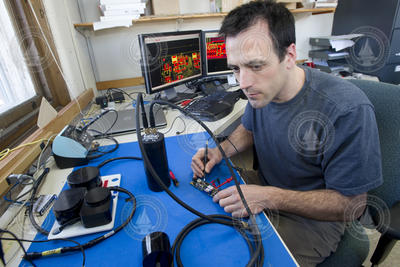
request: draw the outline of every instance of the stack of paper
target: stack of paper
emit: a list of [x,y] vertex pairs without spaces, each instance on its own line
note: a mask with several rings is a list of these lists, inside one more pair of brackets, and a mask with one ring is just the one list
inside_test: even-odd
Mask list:
[[146,3],[144,3],[140,0],[100,0],[100,9],[102,16],[100,17],[100,21],[124,20],[131,20],[138,19],[142,13],[144,14]]
[[352,67],[348,64],[346,59],[349,55],[348,49],[356,43],[352,39],[360,38],[363,34],[349,34],[347,35],[330,36],[312,37],[310,39],[310,45],[315,46],[319,46],[321,49],[311,50],[309,52],[309,56],[312,60],[317,68],[321,70],[329,73],[334,72],[345,71],[352,72]]
[[337,0],[316,0],[314,4],[314,8],[327,8],[336,7],[337,5]]
[[102,16],[100,16],[100,21],[94,23],[94,30],[98,30],[107,28],[118,27],[128,27],[132,25],[133,20],[139,19],[140,15],[145,13],[146,1],[138,0],[100,0],[99,8]]
[[339,51],[349,47],[351,47],[356,43],[352,40],[363,36],[363,34],[348,34],[346,35],[327,36],[315,37],[311,37],[310,40],[310,44],[314,46],[329,46],[336,50],[334,51]]

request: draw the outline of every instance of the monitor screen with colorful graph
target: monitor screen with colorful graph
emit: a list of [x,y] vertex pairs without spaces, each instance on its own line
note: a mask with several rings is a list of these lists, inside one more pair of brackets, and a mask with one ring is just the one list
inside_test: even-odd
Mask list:
[[141,52],[142,62],[141,60],[142,73],[145,80],[146,92],[150,94],[161,91],[197,78],[202,77],[202,64],[201,31],[186,31],[182,32],[171,32],[165,33],[143,34],[139,35],[139,41]]
[[217,30],[213,31],[203,31],[203,58],[204,64],[203,71],[205,76],[221,75],[226,74],[232,73],[232,70],[228,69],[227,62],[227,58],[224,38],[219,36]]

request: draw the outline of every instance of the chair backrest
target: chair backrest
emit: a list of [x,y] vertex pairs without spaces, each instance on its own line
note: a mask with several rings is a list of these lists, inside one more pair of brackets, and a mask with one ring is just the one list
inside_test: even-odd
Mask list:
[[382,158],[382,170],[384,182],[381,186],[369,192],[369,193],[378,197],[384,201],[389,208],[396,202],[400,200],[400,86],[379,82],[363,80],[349,80],[363,91],[374,106],[377,123],[378,127]]

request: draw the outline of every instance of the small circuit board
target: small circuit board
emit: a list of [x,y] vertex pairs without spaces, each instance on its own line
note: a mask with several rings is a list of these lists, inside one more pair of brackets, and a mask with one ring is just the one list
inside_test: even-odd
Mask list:
[[208,195],[212,197],[218,193],[219,191],[220,190],[214,187],[214,186],[200,178],[195,178],[189,183],[193,186],[199,190],[204,192],[208,194]]

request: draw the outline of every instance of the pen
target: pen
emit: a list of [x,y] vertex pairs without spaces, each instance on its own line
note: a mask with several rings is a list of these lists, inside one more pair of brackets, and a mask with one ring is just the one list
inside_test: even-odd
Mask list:
[[203,179],[205,182],[206,177],[206,174],[205,169],[208,157],[208,140],[207,140],[205,148],[204,164],[204,168],[203,172],[204,174]]

